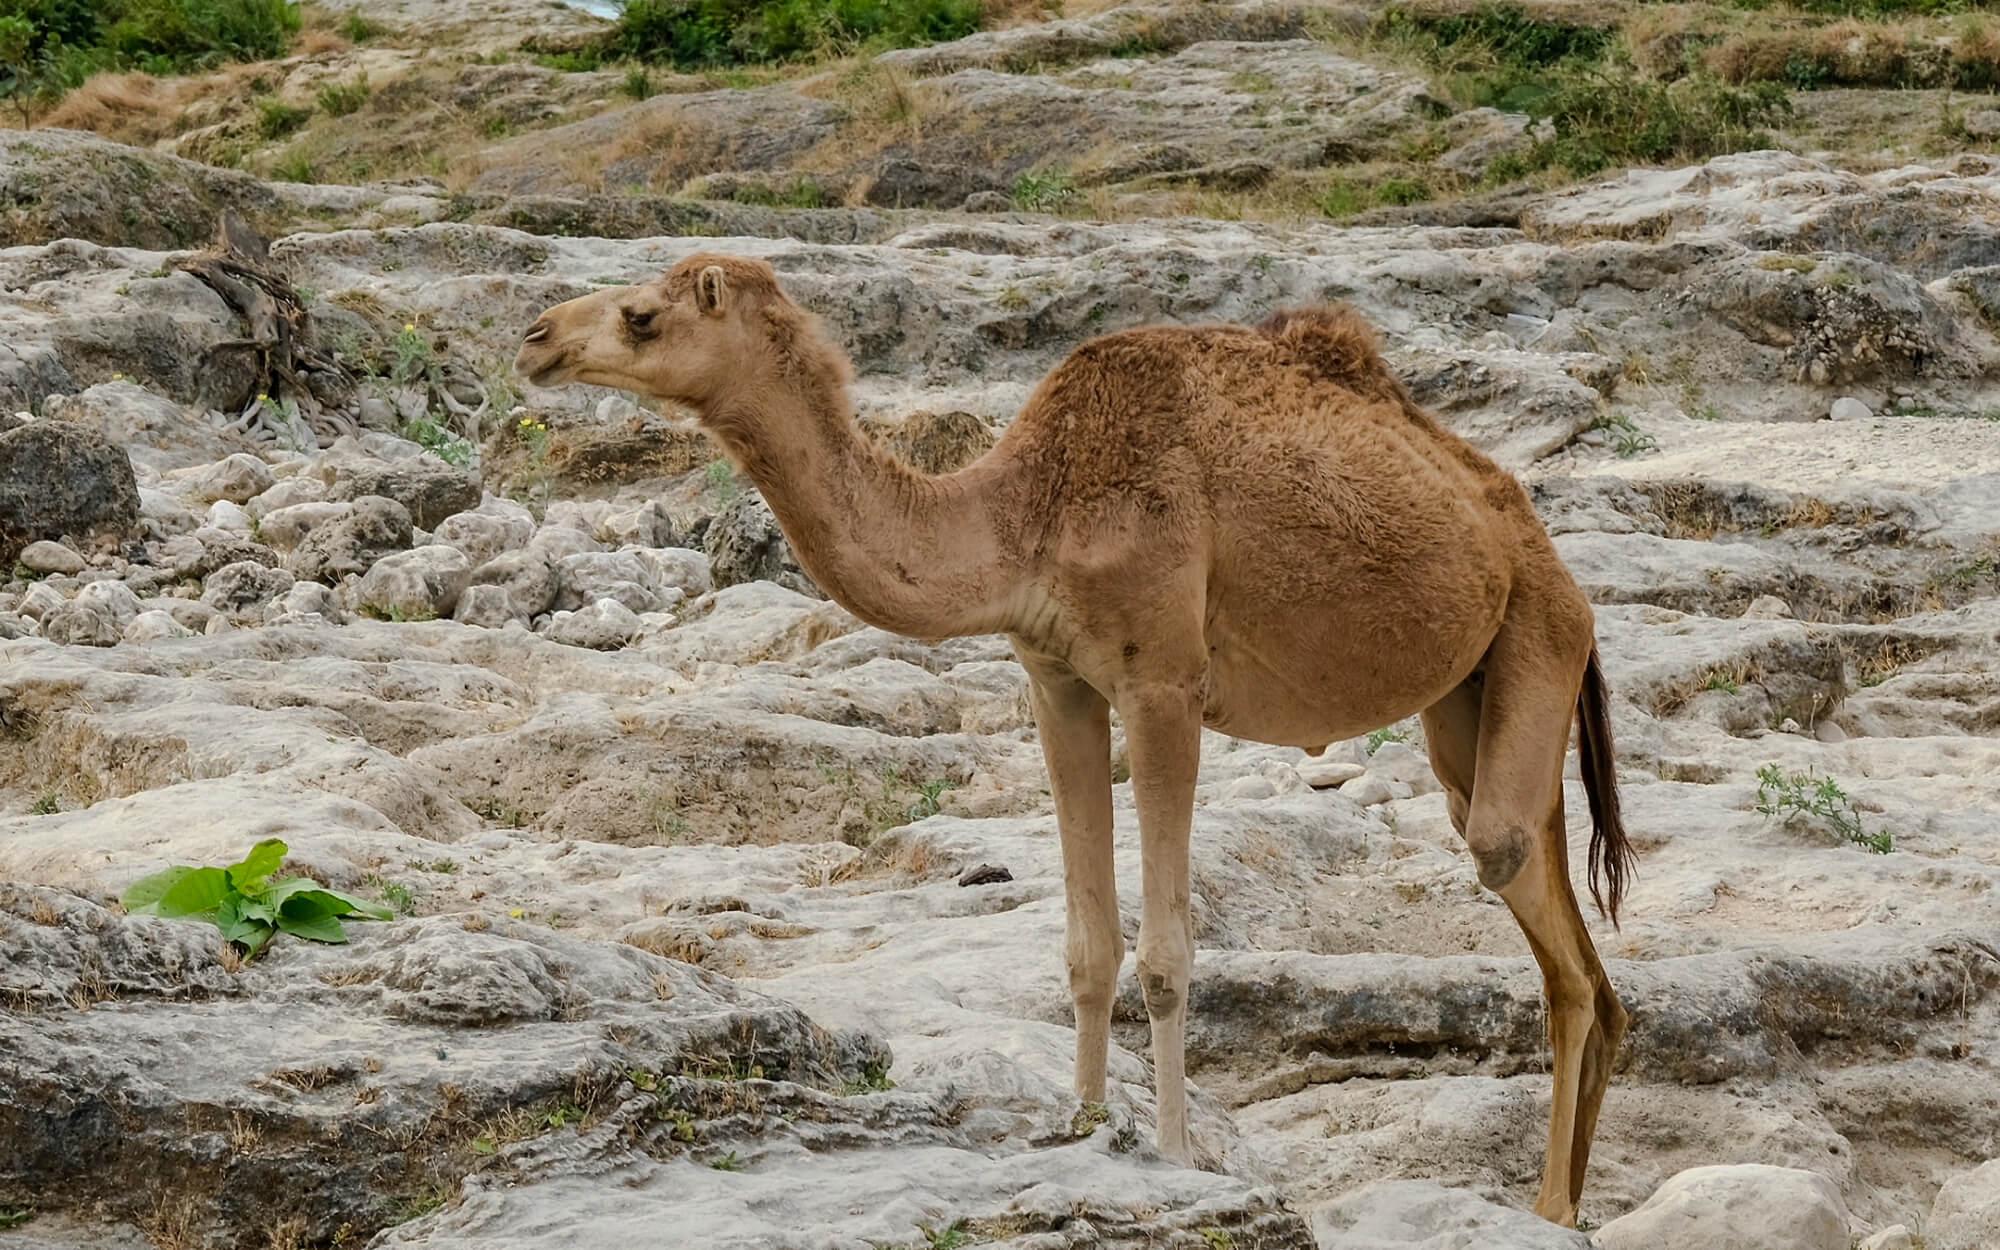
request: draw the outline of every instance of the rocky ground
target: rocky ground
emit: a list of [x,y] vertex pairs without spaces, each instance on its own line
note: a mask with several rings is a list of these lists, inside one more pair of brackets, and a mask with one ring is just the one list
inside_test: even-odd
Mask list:
[[[1298,7],[1122,8],[881,58],[935,90],[918,137],[831,159],[855,103],[752,84],[612,105],[603,76],[498,64],[460,79],[472,105],[516,89],[545,122],[446,178],[308,186],[186,160],[225,138],[40,129],[0,141],[0,976],[0,1247],[942,1246],[1602,1250],[1969,1250],[2000,1245],[2000,677],[2000,160],[1956,155],[1885,168],[1764,150],[1358,225],[1144,215],[1149,196],[1258,183],[1338,145],[1440,126],[1471,156],[1521,130],[1506,115],[1441,117],[1423,82],[1313,43]],[[1311,758],[1211,736],[1194,837],[1197,962],[1189,1039],[1199,1171],[1154,1156],[1144,1008],[1126,974],[1106,1107],[1073,1102],[1059,855],[1022,673],[996,638],[923,645],[860,626],[800,574],[757,495],[686,422],[602,391],[525,389],[505,364],[540,308],[713,247],[768,259],[854,356],[863,419],[902,456],[938,472],[979,455],[1044,371],[1089,334],[1160,320],[1251,319],[1290,302],[1348,299],[1384,329],[1392,362],[1423,401],[1521,475],[1597,612],[1640,875],[1621,930],[1593,929],[1635,1023],[1602,1117],[1580,1234],[1532,1218],[1549,1092],[1540,982],[1521,938],[1452,830],[1414,722]],[[275,835],[298,871],[396,909],[337,948],[281,938],[247,965],[206,924],[123,915],[117,893],[169,864],[226,862]],[[1012,144],[1096,160],[1109,222],[1023,213]],[[246,305],[205,246],[226,208],[266,235],[280,303]],[[297,311],[298,387],[271,400],[270,309]],[[750,201],[809,167],[841,183],[842,208]],[[309,83],[372,55],[382,76],[413,54],[362,46],[271,70]],[[396,20],[447,17],[461,48],[508,44],[457,6],[403,0]],[[1136,829],[1121,786],[1117,838],[1128,930],[1137,920]],[[1236,91],[1301,115],[1247,130]],[[958,127],[1018,107],[1045,131]],[[583,179],[564,159],[630,144]],[[560,43],[590,21],[564,11],[539,33]],[[1572,780],[1573,860],[1588,836]],[[1143,25],[1144,54],[1105,59]]]

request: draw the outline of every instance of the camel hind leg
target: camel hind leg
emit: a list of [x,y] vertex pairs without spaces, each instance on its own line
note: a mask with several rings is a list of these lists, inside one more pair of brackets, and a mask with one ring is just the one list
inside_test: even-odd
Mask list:
[[1497,636],[1477,677],[1423,713],[1434,769],[1450,794],[1451,814],[1472,852],[1482,883],[1499,893],[1520,925],[1544,977],[1555,1060],[1549,1137],[1536,1213],[1559,1224],[1573,1225],[1601,1101],[1627,1019],[1592,944],[1570,883],[1561,784],[1563,762],[1591,639],[1589,616],[1566,602],[1557,602],[1551,621],[1512,614]]

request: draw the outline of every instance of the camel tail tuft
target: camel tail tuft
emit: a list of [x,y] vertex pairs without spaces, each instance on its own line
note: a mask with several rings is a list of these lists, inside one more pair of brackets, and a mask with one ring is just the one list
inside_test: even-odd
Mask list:
[[1593,829],[1589,846],[1588,867],[1590,894],[1599,912],[1618,926],[1619,911],[1635,866],[1635,856],[1623,827],[1619,804],[1612,732],[1608,711],[1608,696],[1597,649],[1591,649],[1578,702],[1580,769],[1587,794]]

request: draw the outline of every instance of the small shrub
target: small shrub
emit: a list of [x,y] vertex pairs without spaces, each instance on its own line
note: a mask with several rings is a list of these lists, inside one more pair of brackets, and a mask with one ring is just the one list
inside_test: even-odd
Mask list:
[[310,108],[289,105],[273,96],[259,101],[257,107],[257,132],[263,139],[276,139],[292,133],[302,126],[311,116]]
[[648,69],[643,66],[635,66],[628,69],[621,87],[623,93],[635,100],[643,101],[652,97],[657,92],[657,88]]
[[30,808],[30,815],[49,815],[58,813],[61,809],[60,798],[55,792],[51,791],[42,794],[34,800]]
[[729,1172],[742,1171],[743,1164],[736,1152],[731,1151],[721,1156],[710,1160],[708,1166],[715,1170]]
[[315,184],[320,180],[316,163],[304,152],[293,151],[279,158],[272,167],[273,176],[282,181],[306,184]]
[[353,43],[364,43],[382,34],[383,28],[357,11],[351,11],[343,17],[337,28],[340,34]]
[[1367,753],[1372,756],[1384,745],[1391,742],[1406,743],[1409,739],[1409,735],[1406,731],[1395,726],[1387,726],[1376,730],[1367,735],[1366,744]]
[[461,468],[469,466],[476,451],[471,442],[454,434],[444,425],[426,416],[410,421],[401,430],[402,437],[422,447],[428,452],[447,464]]
[[12,1229],[26,1223],[33,1218],[36,1213],[33,1207],[12,1208],[8,1207],[0,1207],[0,1231]]
[[943,795],[950,790],[956,788],[956,783],[946,779],[933,779],[917,785],[917,799],[907,809],[908,818],[913,822],[941,813],[941,802]]
[[1025,212],[1056,212],[1078,196],[1072,177],[1065,172],[1057,171],[1023,173],[1016,181],[1012,189],[1012,197],[1017,207]]
[[1886,854],[1893,850],[1892,837],[1887,831],[1867,832],[1851,799],[1835,779],[1818,775],[1811,771],[1788,773],[1776,764],[1768,764],[1757,770],[1758,798],[1756,810],[1767,817],[1775,817],[1788,825],[1802,824],[1820,828],[1873,853]]
[[1628,459],[1660,448],[1654,436],[1638,427],[1628,414],[1621,413],[1609,413],[1600,418],[1591,428],[1605,433],[1610,447],[1619,458]]
[[970,1237],[965,1228],[965,1220],[958,1220],[942,1228],[920,1227],[926,1237],[930,1250],[959,1250],[970,1243]]
[[359,110],[369,99],[372,90],[365,73],[351,82],[343,84],[327,84],[317,92],[316,101],[321,110],[334,117],[346,116]]
[[289,848],[282,840],[268,839],[257,843],[243,860],[226,868],[179,866],[141,879],[124,891],[121,901],[129,914],[169,917],[201,917],[212,921],[227,940],[253,958],[279,931],[318,942],[343,943],[347,940],[342,919],[391,919],[389,909],[333,891],[305,876],[272,881]]
[[979,0],[628,0],[605,51],[617,56],[693,68],[778,62],[814,56],[831,49],[908,47],[959,38],[978,30],[983,12]]

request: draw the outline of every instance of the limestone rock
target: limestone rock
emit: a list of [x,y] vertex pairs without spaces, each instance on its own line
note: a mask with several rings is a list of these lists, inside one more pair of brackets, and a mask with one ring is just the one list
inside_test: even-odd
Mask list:
[[758,580],[771,581],[801,594],[823,597],[797,562],[768,505],[755,492],[746,492],[730,504],[708,529],[704,542],[715,586],[721,588]]
[[1837,1187],[1818,1173],[1753,1164],[1699,1167],[1676,1174],[1639,1208],[1606,1224],[1595,1236],[1598,1250],[1651,1250],[1666,1246],[1700,1246],[1708,1250],[1850,1250],[1849,1215]]
[[70,548],[55,542],[42,540],[26,545],[15,559],[21,566],[38,575],[57,574],[76,574],[86,566],[83,558]]
[[165,639],[191,637],[194,631],[180,624],[171,613],[157,608],[140,612],[123,630],[122,637],[125,642],[141,644]]
[[353,513],[355,505],[345,502],[320,501],[295,503],[266,512],[259,521],[258,535],[263,541],[280,552],[290,552],[296,549],[314,529],[329,522],[345,518]]
[[261,458],[245,453],[237,453],[185,477],[187,496],[191,501],[205,504],[221,501],[242,505],[272,487],[275,481],[269,466]]
[[1829,418],[1836,421],[1863,421],[1871,419],[1874,414],[1867,404],[1853,397],[1844,396],[1834,400],[1830,407]]
[[355,593],[356,604],[365,614],[397,620],[430,620],[451,616],[470,579],[472,566],[465,553],[454,547],[434,544],[382,557],[363,575]]
[[199,413],[191,412],[174,401],[129,381],[113,381],[93,385],[77,394],[52,396],[44,409],[49,418],[89,428],[125,450],[135,465],[163,471],[213,464],[237,452],[250,450],[245,441],[215,429]]
[[541,632],[547,639],[567,645],[598,650],[616,650],[629,644],[641,631],[642,623],[637,615],[615,599],[602,599],[575,611],[559,611],[552,616]]
[[1591,1250],[1590,1237],[1573,1230],[1560,1228],[1529,1213],[1487,1203],[1471,1194],[1425,1181],[1377,1181],[1359,1188],[1313,1211],[1313,1232],[1320,1250]]
[[328,484],[327,499],[358,501],[372,495],[392,499],[406,508],[415,527],[429,530],[455,514],[477,507],[482,499],[478,477],[427,455],[392,463],[360,458],[331,458],[320,471]]
[[510,618],[527,622],[551,609],[555,602],[561,586],[556,567],[535,551],[513,551],[497,557],[473,570],[468,587],[482,591],[470,612],[478,617],[472,623],[494,625]]
[[635,614],[655,611],[660,603],[659,588],[650,565],[635,552],[586,553],[564,558],[557,567],[559,590],[555,604],[558,609],[573,610],[607,599],[616,600]]
[[47,613],[41,620],[40,629],[42,636],[56,643],[67,645],[109,647],[120,641],[124,627],[111,613],[72,602],[63,605]]
[[132,466],[124,452],[99,433],[74,425],[46,420],[31,422],[0,433],[0,563],[10,564],[25,545],[39,539],[84,538],[101,533],[123,538],[136,535],[140,510],[138,489]]
[[209,575],[204,583],[202,603],[223,612],[243,612],[274,600],[291,590],[295,580],[292,573],[257,562],[245,560],[225,565]]
[[313,527],[289,556],[287,566],[299,577],[331,584],[346,576],[363,574],[382,556],[408,549],[412,538],[412,521],[405,506],[389,498],[370,496],[354,500],[352,512]]
[[1976,1169],[1953,1176],[1940,1190],[1923,1229],[1925,1250],[1986,1250],[2000,1244],[2000,1159],[1995,1159]]

